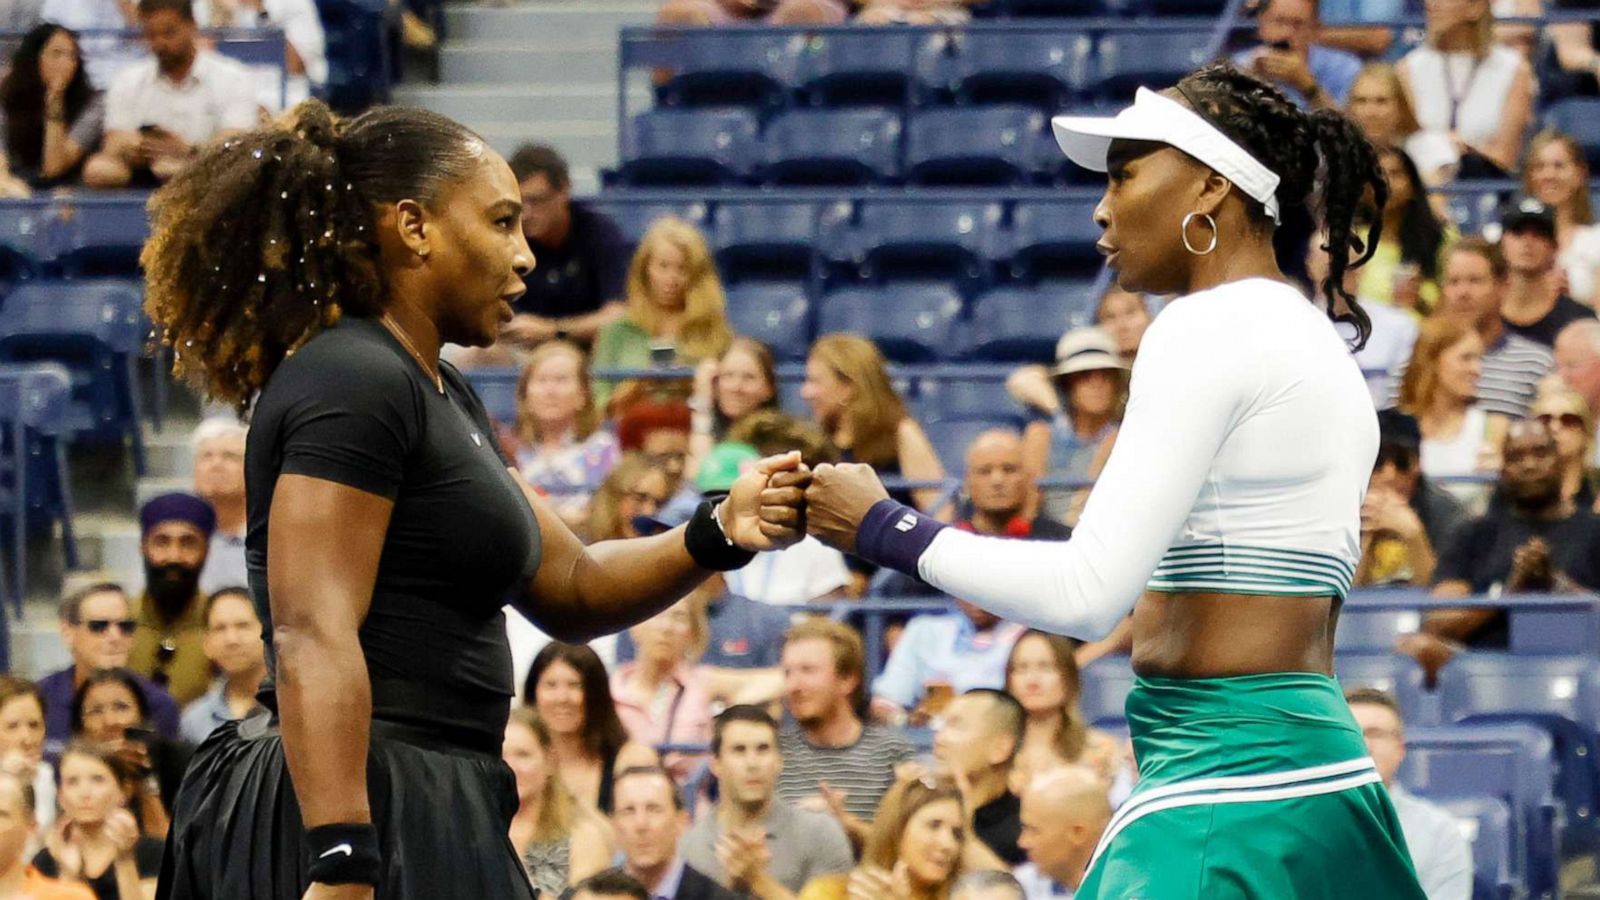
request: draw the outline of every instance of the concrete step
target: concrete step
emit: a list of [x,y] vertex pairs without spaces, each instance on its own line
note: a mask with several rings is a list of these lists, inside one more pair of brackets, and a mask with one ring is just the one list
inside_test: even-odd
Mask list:
[[[608,166],[615,164],[617,137],[614,122],[566,120],[542,123],[505,121],[468,122],[496,151],[508,156],[521,144],[529,142],[547,143],[559,149],[574,169]],[[583,185],[578,184],[575,176],[575,193],[587,193]]]
[[145,503],[159,495],[172,492],[193,492],[193,480],[190,472],[181,475],[162,477],[146,477],[139,480],[135,489],[135,502],[133,508],[134,513],[143,507]]
[[[536,125],[552,120],[614,121],[617,110],[617,86],[611,82],[567,84],[557,87],[524,84],[459,84],[432,86],[403,86],[394,92],[393,103],[425,108],[463,122],[525,122]],[[639,90],[631,100],[640,108],[645,108],[649,101],[648,90]]]
[[193,423],[173,423],[169,422],[160,434],[147,434],[145,443],[148,474],[153,477],[171,478],[192,475],[194,458],[189,438],[193,430]]
[[[440,49],[440,69],[442,82],[449,84],[477,83],[515,86],[589,84],[612,81],[616,78],[616,40],[614,35],[606,40],[546,42],[531,46],[525,42],[504,40],[461,42],[450,40]],[[614,115],[614,109],[608,109],[605,114]]]
[[451,5],[446,12],[446,32],[452,41],[505,40],[549,41],[609,36],[614,41],[621,27],[650,24],[655,18],[657,4],[645,2],[596,2],[589,0],[568,0],[560,3],[523,3],[499,8],[465,4]]
[[[142,579],[143,565],[139,547],[140,535],[137,521],[132,514],[97,513],[78,517],[78,543],[80,555],[80,569],[90,571],[102,570],[115,573],[117,577],[110,580],[121,582]],[[76,577],[80,572],[72,572],[71,576]]]

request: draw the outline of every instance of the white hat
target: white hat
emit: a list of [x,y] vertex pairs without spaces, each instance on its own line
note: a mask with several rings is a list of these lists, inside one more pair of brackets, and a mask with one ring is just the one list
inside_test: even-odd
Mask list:
[[1280,219],[1280,209],[1276,194],[1281,178],[1198,114],[1182,104],[1141,86],[1136,93],[1135,102],[1112,117],[1059,116],[1052,119],[1053,132],[1062,150],[1073,162],[1092,171],[1106,172],[1108,148],[1114,139],[1159,142],[1179,149],[1222,175],[1248,195],[1261,202],[1276,224]]
[[1065,333],[1058,342],[1056,352],[1057,365],[1052,371],[1052,376],[1063,376],[1088,371],[1128,368],[1118,355],[1114,341],[1102,328],[1092,326],[1073,329]]

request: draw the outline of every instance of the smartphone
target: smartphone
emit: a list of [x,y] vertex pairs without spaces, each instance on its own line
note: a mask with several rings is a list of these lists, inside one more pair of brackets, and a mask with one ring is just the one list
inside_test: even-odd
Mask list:
[[146,124],[140,126],[138,130],[141,135],[153,135],[158,134],[162,130],[159,126],[152,124]]
[[159,740],[160,736],[157,732],[151,729],[139,727],[131,727],[124,730],[124,734],[126,739],[137,741],[148,744],[154,741]]
[[1288,40],[1281,40],[1268,43],[1266,46],[1271,49],[1285,52],[1289,51],[1293,48]]
[[655,345],[650,348],[651,365],[655,367],[663,368],[672,366],[676,359],[675,347],[671,345]]

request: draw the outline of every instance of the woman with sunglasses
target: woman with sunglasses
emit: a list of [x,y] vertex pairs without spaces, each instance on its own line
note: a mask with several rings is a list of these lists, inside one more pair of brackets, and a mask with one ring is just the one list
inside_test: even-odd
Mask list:
[[150,710],[139,689],[135,674],[126,668],[111,668],[94,673],[79,687],[72,706],[73,737],[107,747],[136,779],[131,804],[144,834],[164,839],[169,826],[171,798],[175,797],[193,748],[187,744],[162,737],[148,728]]
[[1600,494],[1600,470],[1592,466],[1594,439],[1593,419],[1581,395],[1559,382],[1543,386],[1531,410],[1531,416],[1547,426],[1555,439],[1562,472],[1562,497],[1585,509],[1600,509],[1597,498]]
[[[1125,707],[1141,778],[1100,839],[1076,896],[1085,900],[1321,897],[1338,896],[1423,900],[1398,818],[1332,671],[1335,625],[1358,564],[1360,506],[1380,443],[1375,411],[1347,339],[1362,346],[1371,321],[1344,285],[1345,272],[1367,260],[1382,228],[1358,235],[1357,213],[1366,201],[1381,209],[1387,192],[1375,150],[1352,122],[1336,111],[1304,112],[1276,89],[1227,65],[1213,65],[1159,93],[1145,89],[1115,118],[1058,117],[1054,132],[1070,159],[1109,178],[1093,217],[1104,233],[1098,244],[1123,289],[1176,295],[1143,335],[1119,437],[1069,542],[1012,541],[949,528],[890,500],[870,468],[818,465],[808,496],[808,530],[840,549],[912,575],[1012,621],[1086,640],[1103,639],[1132,612],[1134,683]],[[1279,269],[1273,235],[1298,214],[1326,230],[1329,261],[1319,304]]]

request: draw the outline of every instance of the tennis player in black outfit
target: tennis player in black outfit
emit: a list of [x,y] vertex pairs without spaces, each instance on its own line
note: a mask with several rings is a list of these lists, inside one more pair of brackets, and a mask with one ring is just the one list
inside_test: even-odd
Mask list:
[[761,461],[718,507],[705,503],[687,526],[659,536],[584,546],[499,456],[485,410],[459,372],[438,359],[441,343],[493,343],[534,261],[522,235],[518,186],[506,162],[460,125],[422,110],[383,107],[341,124],[313,101],[270,126],[207,149],[153,199],[153,233],[142,257],[148,276],[147,310],[175,349],[179,367],[215,397],[255,407],[246,460],[249,513],[247,548],[251,588],[271,637],[273,676],[262,690],[268,714],[223,727],[199,749],[177,797],[158,895],[171,900],[526,900],[535,896],[507,836],[516,801],[513,778],[498,756],[512,693],[512,672],[501,609],[508,600],[550,634],[569,642],[624,628],[668,606],[715,570],[739,567],[757,550],[789,545],[803,536],[803,491],[809,476],[794,454]]

